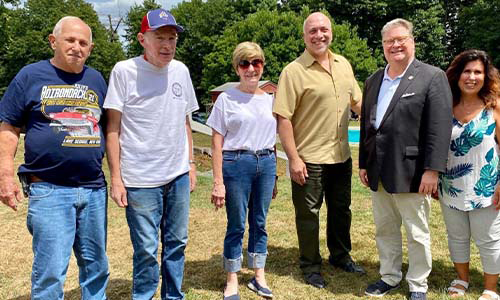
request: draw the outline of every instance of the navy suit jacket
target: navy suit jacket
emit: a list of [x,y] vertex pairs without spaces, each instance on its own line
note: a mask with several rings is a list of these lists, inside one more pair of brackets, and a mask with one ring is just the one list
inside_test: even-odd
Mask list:
[[377,192],[379,181],[381,181],[385,190],[390,193],[396,193],[417,192],[421,181],[422,175],[426,169],[434,170],[442,172],[446,167],[452,124],[452,96],[446,75],[442,70],[414,59],[401,81],[377,130],[374,126],[376,117],[378,95],[384,74],[384,69],[378,70],[367,79],[364,87],[361,117],[359,161],[359,168],[367,170],[370,189]]

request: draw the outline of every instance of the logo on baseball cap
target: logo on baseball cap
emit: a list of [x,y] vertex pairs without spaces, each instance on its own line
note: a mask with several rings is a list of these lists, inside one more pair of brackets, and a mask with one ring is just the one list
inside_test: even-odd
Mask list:
[[148,11],[146,15],[145,15],[142,20],[140,33],[144,33],[147,31],[153,31],[161,27],[168,26],[172,26],[176,28],[177,32],[183,32],[184,28],[176,23],[176,21],[172,14],[168,11],[163,9],[157,9],[155,10]]

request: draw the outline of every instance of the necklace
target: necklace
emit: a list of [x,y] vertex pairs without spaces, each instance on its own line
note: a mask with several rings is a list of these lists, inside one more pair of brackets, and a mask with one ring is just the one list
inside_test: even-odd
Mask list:
[[472,103],[466,106],[465,101],[461,101],[462,107],[463,112],[467,115],[469,115],[475,113],[484,107],[484,103],[480,100],[479,101],[475,101],[475,103]]

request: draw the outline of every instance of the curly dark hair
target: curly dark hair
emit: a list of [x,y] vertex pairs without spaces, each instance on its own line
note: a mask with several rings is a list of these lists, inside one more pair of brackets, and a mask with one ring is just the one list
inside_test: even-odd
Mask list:
[[453,96],[453,106],[456,106],[460,101],[461,93],[458,82],[463,71],[467,63],[478,60],[481,61],[484,67],[485,77],[483,86],[477,95],[483,100],[486,108],[494,108],[497,103],[497,99],[500,95],[500,83],[499,72],[491,62],[489,55],[485,51],[473,49],[470,49],[458,54],[451,63],[446,72]]

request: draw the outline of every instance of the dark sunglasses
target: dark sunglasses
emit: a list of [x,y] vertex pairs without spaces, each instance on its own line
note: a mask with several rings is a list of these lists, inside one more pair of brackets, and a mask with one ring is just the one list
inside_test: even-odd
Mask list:
[[248,69],[251,64],[254,68],[262,68],[264,63],[263,60],[259,59],[255,59],[250,61],[246,60],[241,60],[238,65],[243,69]]

